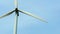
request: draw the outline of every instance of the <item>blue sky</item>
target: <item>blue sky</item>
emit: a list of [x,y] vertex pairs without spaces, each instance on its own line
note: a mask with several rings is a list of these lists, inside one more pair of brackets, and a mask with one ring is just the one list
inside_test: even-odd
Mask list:
[[[24,10],[31,13],[35,14],[43,18],[47,21],[49,22],[47,23],[45,23],[34,18],[21,13],[20,13],[18,25],[18,34],[60,34],[60,0],[18,0],[19,2],[19,6],[18,4],[19,8],[19,9]],[[0,34],[13,34],[13,29],[15,17],[15,13],[11,14],[11,15],[6,17],[2,19],[0,19]],[[10,11],[11,10],[13,10],[15,6],[14,5],[14,0],[0,0],[0,16]]]

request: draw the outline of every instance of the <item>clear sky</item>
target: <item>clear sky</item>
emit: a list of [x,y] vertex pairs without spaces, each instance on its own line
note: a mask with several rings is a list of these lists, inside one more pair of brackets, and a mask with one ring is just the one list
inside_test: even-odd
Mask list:
[[[21,13],[20,13],[18,25],[18,34],[60,34],[60,0],[18,0],[19,2],[19,9],[24,10],[28,12],[32,13],[39,16],[40,17],[44,18],[47,22],[48,20],[48,23],[43,23],[45,22],[39,21],[39,20],[34,18]],[[0,19],[0,34],[13,34],[13,29],[15,17],[15,13],[11,14],[11,15],[6,17],[2,19]],[[15,6],[14,5],[14,0],[0,0],[0,16],[10,11],[11,10],[13,10]]]

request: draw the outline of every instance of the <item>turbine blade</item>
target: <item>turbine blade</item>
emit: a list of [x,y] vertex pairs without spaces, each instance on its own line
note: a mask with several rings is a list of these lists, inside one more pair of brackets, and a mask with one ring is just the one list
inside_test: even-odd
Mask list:
[[1,16],[0,17],[1,18],[5,17],[13,13],[15,11],[10,11],[12,12],[9,12]]
[[20,12],[33,17],[40,20],[41,21],[48,23],[48,22],[43,19],[42,18],[37,16],[25,11],[21,10],[22,11],[18,11]]
[[15,8],[18,8],[18,0],[15,0]]

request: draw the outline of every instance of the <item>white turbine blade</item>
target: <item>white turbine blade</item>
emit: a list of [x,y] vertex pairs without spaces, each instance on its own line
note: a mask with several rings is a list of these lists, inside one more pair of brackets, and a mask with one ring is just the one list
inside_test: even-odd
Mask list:
[[22,11],[18,11],[20,12],[33,17],[40,20],[41,21],[48,23],[48,22],[43,19],[42,18],[37,16],[25,11],[21,10]]
[[15,0],[15,8],[18,8],[18,0]]
[[1,18],[5,17],[13,13],[15,11],[10,11],[12,12],[9,12],[1,16],[0,17]]

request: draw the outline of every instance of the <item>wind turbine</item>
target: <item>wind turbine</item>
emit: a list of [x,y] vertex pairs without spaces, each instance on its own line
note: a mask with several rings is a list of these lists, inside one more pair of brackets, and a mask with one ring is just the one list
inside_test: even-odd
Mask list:
[[17,30],[18,20],[19,12],[20,12],[27,15],[31,16],[41,21],[48,23],[48,22],[41,18],[28,12],[21,10],[18,9],[18,0],[15,0],[15,9],[1,16],[0,17],[1,18],[8,16],[13,13],[15,12],[15,17],[16,15],[15,19],[14,30],[14,34],[17,34]]

